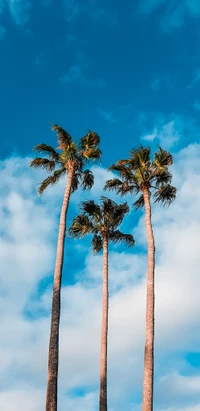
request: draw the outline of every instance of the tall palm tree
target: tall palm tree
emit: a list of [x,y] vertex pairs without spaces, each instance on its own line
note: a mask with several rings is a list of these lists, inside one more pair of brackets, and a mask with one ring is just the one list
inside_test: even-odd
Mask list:
[[96,160],[100,158],[101,154],[99,147],[100,139],[96,132],[89,131],[84,137],[79,140],[78,145],[64,129],[57,125],[53,125],[52,129],[56,131],[58,140],[58,146],[57,150],[43,143],[33,148],[40,153],[44,154],[46,158],[42,157],[36,158],[30,163],[30,167],[46,169],[49,175],[41,184],[38,191],[41,195],[48,186],[56,184],[60,178],[67,175],[63,201],[60,217],[59,231],[58,235],[56,261],[55,265],[52,304],[51,323],[49,349],[48,362],[48,376],[46,398],[46,411],[57,411],[57,388],[58,372],[59,350],[59,334],[60,312],[60,305],[61,287],[62,273],[64,254],[64,245],[66,230],[66,219],[70,195],[80,187],[84,190],[90,189],[94,182],[94,177],[91,171],[84,168],[86,163],[90,160]]
[[171,166],[173,161],[172,156],[169,152],[164,150],[160,147],[151,161],[150,148],[146,147],[140,147],[130,152],[130,158],[127,160],[120,160],[115,164],[110,167],[110,169],[119,173],[120,179],[115,178],[106,182],[105,189],[114,190],[118,193],[123,196],[129,193],[139,196],[134,203],[134,208],[138,209],[145,206],[145,217],[148,247],[147,291],[146,308],[146,335],[144,359],[144,371],[143,392],[142,411],[153,411],[153,392],[154,370],[154,326],[155,320],[154,309],[155,293],[154,289],[155,253],[155,246],[151,218],[151,204],[150,199],[152,195],[155,202],[159,202],[168,205],[176,198],[176,189],[171,185],[172,175],[169,171],[169,166]]
[[129,247],[134,245],[134,240],[132,235],[123,233],[117,228],[123,220],[124,216],[128,213],[129,209],[127,203],[117,204],[113,201],[105,197],[101,197],[100,205],[95,204],[94,201],[87,201],[82,203],[80,208],[81,208],[82,213],[75,217],[69,230],[70,235],[75,238],[80,238],[88,234],[92,234],[92,247],[94,252],[100,252],[103,248],[103,281],[102,304],[102,320],[101,343],[100,372],[100,386],[99,409],[101,411],[107,411],[107,346],[108,324],[108,246],[109,242],[120,243],[125,242]]

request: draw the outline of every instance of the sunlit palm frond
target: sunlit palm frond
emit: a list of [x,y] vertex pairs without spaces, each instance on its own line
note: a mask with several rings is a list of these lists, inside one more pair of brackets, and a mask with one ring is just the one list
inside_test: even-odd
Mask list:
[[165,169],[173,164],[173,158],[171,154],[168,151],[164,150],[160,147],[159,146],[159,150],[154,155],[153,163],[152,163],[155,168],[156,169],[161,170]]
[[86,161],[90,161],[91,160],[95,162],[95,161],[99,160],[102,154],[101,150],[98,148],[90,148],[90,149],[82,151],[80,153],[84,158]]
[[56,124],[55,123],[52,127],[52,130],[56,131],[59,144],[59,149],[63,149],[68,148],[72,141],[72,139],[71,135],[60,126]]
[[84,191],[87,190],[91,189],[94,184],[94,177],[93,173],[89,170],[88,169],[83,172],[81,178],[82,176],[82,179],[81,186]]
[[101,251],[103,247],[103,241],[101,236],[96,234],[93,236],[92,243],[92,248],[94,253],[97,253]]
[[35,159],[31,161],[29,166],[32,167],[37,168],[41,168],[45,169],[50,172],[54,170],[56,165],[54,160],[50,160],[45,158],[35,158]]
[[142,193],[137,200],[133,203],[133,207],[136,211],[137,210],[144,207],[144,197]]
[[87,134],[83,137],[80,140],[80,146],[81,150],[86,151],[92,148],[97,148],[100,142],[100,138],[98,134],[95,132],[89,130]]
[[108,169],[111,171],[114,171],[121,172],[125,166],[124,165],[123,163],[122,165],[122,161],[120,161],[116,162],[117,163],[111,165]]
[[162,186],[154,192],[154,201],[156,202],[160,202],[164,205],[169,205],[175,200],[177,191],[175,187],[174,187],[169,184],[166,184]]
[[48,155],[49,158],[57,162],[59,162],[60,157],[59,154],[51,146],[44,143],[43,143],[36,145],[33,149],[34,151],[38,151],[40,153],[44,153],[42,154]]
[[114,243],[121,243],[125,242],[128,247],[134,246],[135,242],[135,241],[132,235],[130,234],[125,234],[120,231],[120,230],[116,230],[114,231],[110,231],[109,234],[109,240]]
[[62,176],[66,173],[66,169],[64,167],[60,169],[55,171],[52,175],[48,176],[41,184],[38,191],[40,195],[41,194],[42,194],[49,185],[53,185],[57,183]]
[[129,166],[134,170],[141,168],[148,167],[150,163],[150,148],[148,147],[139,146],[138,148],[135,148],[130,151],[130,155]]
[[89,216],[87,216],[83,214],[78,214],[73,220],[70,228],[69,229],[69,235],[74,238],[81,238],[85,235],[93,232],[93,227],[88,217]]

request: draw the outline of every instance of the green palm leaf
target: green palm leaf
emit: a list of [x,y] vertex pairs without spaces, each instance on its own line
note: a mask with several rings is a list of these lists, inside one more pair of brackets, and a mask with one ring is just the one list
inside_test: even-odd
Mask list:
[[92,172],[91,171],[87,169],[88,170],[83,171],[82,176],[81,175],[82,179],[81,186],[84,191],[87,190],[91,189],[94,184],[94,176]]
[[96,234],[93,236],[92,243],[92,248],[94,253],[97,253],[101,251],[103,247],[103,241],[101,236]]
[[74,238],[80,238],[87,234],[92,233],[93,231],[93,227],[89,219],[86,215],[82,214],[80,214],[73,219],[71,227],[69,229],[69,235]]
[[175,187],[174,187],[169,184],[166,184],[162,186],[154,192],[154,198],[155,202],[160,202],[164,205],[169,205],[175,200],[177,191]]
[[114,230],[116,231],[111,231],[109,234],[109,240],[114,243],[118,243],[119,244],[125,242],[128,247],[134,246],[135,242],[135,241],[132,235],[130,234],[125,234],[123,233],[119,230]]
[[35,151],[39,151],[37,152],[50,156],[48,157],[56,162],[59,162],[60,158],[59,153],[58,153],[50,146],[43,143],[37,145],[32,149]]
[[35,158],[35,159],[31,161],[29,166],[32,167],[37,168],[41,168],[45,169],[50,172],[54,170],[56,165],[54,160],[50,160],[45,158]]
[[59,126],[56,124],[55,123],[52,127],[52,130],[56,131],[60,149],[64,149],[69,147],[72,141],[72,138],[70,134],[60,126]]
[[44,192],[44,191],[49,185],[53,185],[57,183],[61,177],[62,176],[66,173],[66,169],[64,167],[60,169],[55,171],[52,175],[48,176],[41,184],[38,191],[40,195]]

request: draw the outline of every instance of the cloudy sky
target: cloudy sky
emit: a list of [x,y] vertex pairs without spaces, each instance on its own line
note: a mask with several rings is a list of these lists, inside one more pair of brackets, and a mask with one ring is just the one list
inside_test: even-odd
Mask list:
[[[28,169],[34,145],[43,141],[56,147],[56,136],[50,129],[51,122],[60,124],[76,138],[84,135],[88,128],[100,133],[103,153],[102,163],[94,167],[95,185],[90,194],[76,193],[71,200],[68,224],[77,211],[79,201],[85,198],[93,198],[97,201],[102,192],[102,183],[112,175],[106,168],[118,158],[126,157],[130,149],[139,144],[151,145],[153,151],[159,143],[174,154],[173,182],[178,188],[177,199],[169,209],[153,206],[153,221],[156,240],[156,316],[155,411],[200,411],[200,274],[199,232],[200,228],[200,46],[200,0],[58,0],[0,0],[0,111],[1,139],[0,178],[0,353],[0,411],[44,411],[51,298],[59,214],[65,181],[38,197],[37,188],[45,174]],[[67,239],[63,278],[59,389],[59,411],[98,411],[98,394],[101,307],[101,281],[102,255],[92,256],[89,239],[78,241]],[[143,212],[132,212],[123,223],[123,230],[134,234],[137,246],[131,251],[123,247],[110,247],[110,302],[108,388],[109,411],[140,411],[141,407],[145,313],[146,242]]]

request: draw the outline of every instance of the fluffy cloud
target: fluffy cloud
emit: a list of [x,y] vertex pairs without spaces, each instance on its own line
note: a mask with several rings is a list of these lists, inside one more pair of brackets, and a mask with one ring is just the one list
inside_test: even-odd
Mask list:
[[[1,308],[1,345],[0,402],[2,411],[42,411],[44,407],[49,329],[49,317],[51,302],[51,291],[57,229],[57,216],[59,211],[64,182],[49,190],[39,199],[36,194],[36,184],[44,176],[27,169],[28,159],[13,158],[0,162],[0,232],[1,288],[0,292]],[[200,198],[200,145],[193,144],[180,151],[175,157],[174,171],[174,183],[178,188],[177,201],[168,209],[154,207],[153,220],[156,239],[156,360],[156,410],[169,411],[198,411],[199,376],[184,360],[184,369],[179,359],[187,351],[198,350],[200,335],[199,311],[200,307],[198,290],[200,286],[199,269],[200,260],[198,243],[200,226],[199,220]],[[139,247],[130,252],[116,247],[112,248],[110,254],[110,309],[109,332],[109,410],[138,411],[141,396],[145,315],[145,284],[146,256],[143,251],[146,246],[144,220],[141,216],[133,232]],[[60,351],[59,409],[67,408],[71,411],[97,411],[98,393],[101,308],[101,275],[102,265],[101,256],[93,256],[89,249],[84,249],[82,254],[84,260],[83,268],[76,267],[75,272],[71,272],[66,260],[63,277],[72,283],[63,287]],[[92,194],[97,197],[103,180],[110,177],[110,173],[100,167],[95,167],[97,182]],[[73,242],[73,255],[79,254],[79,243]],[[71,249],[67,249],[68,258],[72,257]],[[174,359],[167,365],[171,355]]]

